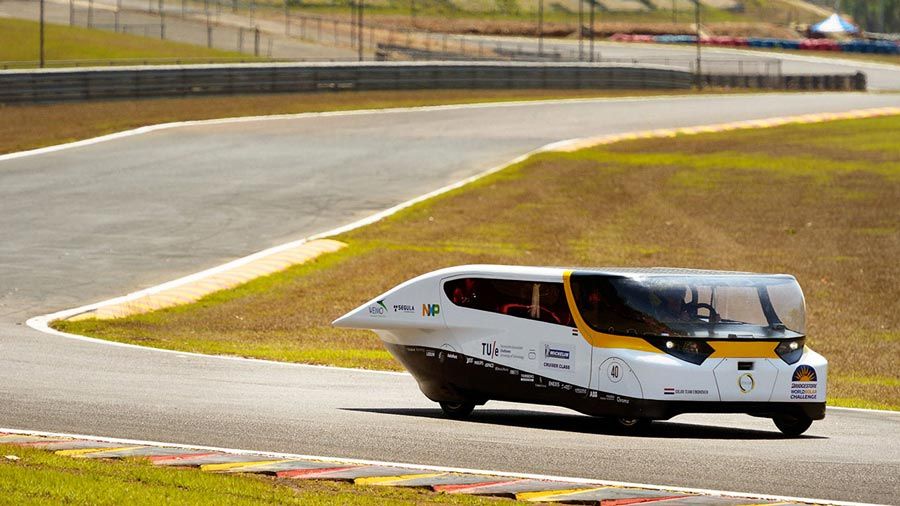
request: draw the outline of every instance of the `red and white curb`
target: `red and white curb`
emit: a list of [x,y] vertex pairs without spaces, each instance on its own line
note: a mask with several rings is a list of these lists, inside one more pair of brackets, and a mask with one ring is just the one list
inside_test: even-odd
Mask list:
[[197,468],[205,472],[262,474],[285,479],[326,480],[373,486],[417,487],[443,493],[505,497],[522,501],[611,506],[662,502],[666,505],[757,506],[820,504],[840,506],[858,506],[864,503],[859,503],[677,487],[670,487],[602,480],[459,468],[270,452],[265,452],[83,435],[0,428],[0,445],[33,447],[76,458],[100,459],[147,458],[155,465]]

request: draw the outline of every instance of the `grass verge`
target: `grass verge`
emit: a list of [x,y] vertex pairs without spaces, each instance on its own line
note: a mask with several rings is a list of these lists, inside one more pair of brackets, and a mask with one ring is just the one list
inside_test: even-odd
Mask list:
[[[233,58],[254,59],[241,53],[216,50],[200,46],[119,33],[53,24],[47,24],[45,28],[45,57],[47,61],[62,60],[88,60],[204,58]],[[0,18],[0,61],[38,61],[40,56],[39,49],[39,22],[7,18]]]
[[105,460],[83,459],[61,456],[45,450],[11,445],[0,445],[0,502],[19,505],[34,504],[140,504],[144,505],[167,504],[255,505],[259,504],[374,505],[417,505],[442,504],[475,505],[503,504],[512,501],[463,495],[441,494],[423,490],[394,487],[361,486],[327,481],[278,479],[256,475],[216,474],[198,470],[154,466],[146,459]]
[[544,153],[468,186],[420,204],[370,226],[336,237],[350,245],[345,250],[229,290],[215,293],[193,304],[112,321],[56,322],[56,329],[108,339],[164,348],[346,366],[399,369],[371,332],[330,328],[330,321],[403,280],[440,267],[469,263],[603,266],[677,266],[796,274],[807,296],[810,343],[831,361],[829,392],[834,403],[900,410],[900,383],[895,358],[900,355],[900,269],[895,258],[900,248],[900,164],[900,117],[893,117],[625,142],[571,153]]
[[685,94],[687,90],[660,91],[642,90],[423,90],[419,91],[388,91],[324,93],[305,93],[157,99],[126,101],[103,101],[83,103],[7,106],[0,105],[0,154],[78,140],[148,125],[170,122],[244,116],[401,107],[505,101]]

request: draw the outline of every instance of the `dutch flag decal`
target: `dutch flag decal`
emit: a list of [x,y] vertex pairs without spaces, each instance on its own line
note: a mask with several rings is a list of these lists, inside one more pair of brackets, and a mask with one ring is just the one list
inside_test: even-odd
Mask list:
[[664,395],[674,395],[675,393],[675,388],[673,387],[667,387],[665,388],[664,389]]

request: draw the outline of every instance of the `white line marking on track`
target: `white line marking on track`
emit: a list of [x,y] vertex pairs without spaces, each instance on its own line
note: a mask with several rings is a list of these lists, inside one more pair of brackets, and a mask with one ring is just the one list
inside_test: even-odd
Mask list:
[[[491,102],[378,109],[364,109],[341,111],[331,111],[253,116],[246,116],[173,122],[150,125],[82,140],[39,148],[0,155],[0,162],[15,159],[51,153],[59,151],[78,148],[129,137],[170,129],[195,126],[208,126],[237,123],[287,120],[324,117],[335,117],[380,114],[389,114],[503,107],[513,107],[570,104],[616,101],[648,101],[674,99],[695,99],[700,97],[688,95],[674,95],[670,96],[640,97],[611,97],[499,102]],[[723,95],[708,95],[702,97],[711,97]]]
[[220,452],[241,455],[257,455],[279,459],[295,459],[363,465],[387,466],[408,469],[493,476],[502,477],[553,481],[589,485],[640,488],[659,491],[701,494],[722,497],[731,497],[762,500],[783,501],[840,506],[880,506],[867,503],[828,500],[695,488],[653,485],[648,484],[537,474],[414,464],[397,462],[285,453],[216,447],[131,439],[113,438],[102,436],[26,430],[7,428],[0,428],[1,433],[51,437],[61,437],[96,441],[127,445],[158,446],[196,450]]

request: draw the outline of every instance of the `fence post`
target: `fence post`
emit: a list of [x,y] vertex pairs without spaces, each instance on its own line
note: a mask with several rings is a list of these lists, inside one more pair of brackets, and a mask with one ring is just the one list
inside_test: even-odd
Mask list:
[[260,36],[260,31],[258,27],[259,26],[255,27],[254,28],[254,56],[258,57],[260,53],[259,54]]
[[238,27],[238,35],[237,48],[237,52],[243,52],[243,27]]
[[290,14],[289,9],[288,0],[283,0],[284,8],[284,28],[286,36],[290,36]]
[[87,27],[92,29],[93,25],[93,0],[89,0],[88,7]]
[[867,88],[867,75],[861,72],[857,72],[854,77],[854,86],[856,90],[861,91],[865,91]]
[[69,0],[69,24],[70,26],[74,26],[74,19],[75,15],[74,0]]
[[165,18],[164,7],[164,0],[159,0],[158,6],[158,10],[160,18],[160,39],[165,40],[166,30]]
[[317,18],[317,36],[315,40],[320,41],[322,37],[322,20],[319,16],[319,18]]

